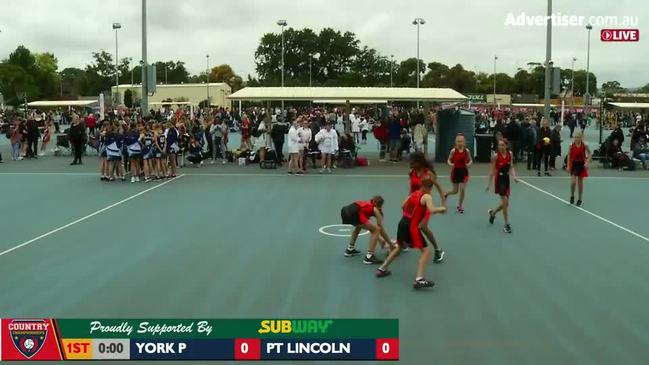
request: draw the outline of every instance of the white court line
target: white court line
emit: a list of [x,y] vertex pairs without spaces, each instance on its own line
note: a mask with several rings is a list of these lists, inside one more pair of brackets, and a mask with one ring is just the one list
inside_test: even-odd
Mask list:
[[[611,221],[605,218],[583,208],[575,205],[571,205],[572,207],[590,215],[600,220],[613,226],[630,234],[647,242],[649,242],[649,238],[646,237],[629,229]],[[551,193],[525,181],[519,178],[519,182],[520,182],[529,187],[553,198],[559,201],[569,205],[569,201],[563,199]]]
[[[209,173],[210,172],[202,173],[198,172],[194,173],[189,172],[182,175],[189,176],[224,177],[289,177],[284,173],[224,173],[217,172]],[[311,177],[340,177],[363,178],[408,178],[407,173],[399,174],[338,174],[334,173],[330,174],[320,174],[316,172],[296,177],[294,178]],[[78,173],[72,172],[69,173],[63,172],[0,172],[0,175],[13,175],[18,176],[23,175],[28,176],[32,175],[57,176],[100,176],[96,173],[92,172],[85,173],[79,172]],[[589,176],[588,180],[616,180],[631,181],[635,180],[642,181],[649,180],[649,176]],[[518,177],[527,179],[558,180],[569,180],[570,176],[553,176],[549,177],[543,176],[523,176]],[[471,178],[488,178],[488,175],[470,175]],[[438,175],[438,178],[449,178],[449,175]]]
[[0,256],[2,256],[12,252],[18,249],[26,246],[76,224],[77,224],[106,211],[122,204],[138,197],[146,193],[161,187],[178,179],[185,175],[180,175],[175,178],[166,181],[135,194],[85,216],[48,232],[17,245],[4,251],[0,252]]

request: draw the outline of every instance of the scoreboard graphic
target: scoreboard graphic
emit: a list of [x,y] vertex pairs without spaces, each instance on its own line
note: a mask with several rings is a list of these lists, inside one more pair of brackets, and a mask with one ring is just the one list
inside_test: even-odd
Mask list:
[[380,360],[394,361],[399,359],[399,324],[398,319],[66,319],[0,319],[0,361],[85,360],[198,360],[207,361],[230,360]]

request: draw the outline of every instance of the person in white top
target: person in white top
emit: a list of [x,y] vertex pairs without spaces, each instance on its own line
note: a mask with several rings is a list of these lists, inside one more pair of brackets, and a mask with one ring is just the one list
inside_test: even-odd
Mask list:
[[350,115],[351,126],[351,130],[354,138],[355,143],[359,143],[361,141],[359,140],[360,134],[360,126],[361,120],[355,112],[354,114]]
[[415,125],[413,132],[413,136],[415,151],[418,152],[425,152],[425,144],[427,136],[427,132],[426,128],[423,123],[419,123]]
[[369,123],[364,116],[363,118],[362,116],[360,123],[361,134],[362,144],[367,144],[367,135],[369,131]]
[[306,167],[306,158],[308,154],[308,148],[310,143],[312,139],[312,132],[309,126],[309,122],[307,118],[303,117],[301,121],[301,127],[297,130],[300,137],[301,143],[300,153],[299,160],[301,171],[305,173],[307,172]]
[[255,141],[255,150],[259,152],[260,162],[265,160],[265,156],[267,143],[267,129],[266,122],[269,116],[267,116],[260,121],[258,127],[257,125],[257,130],[258,136]]
[[301,147],[301,141],[298,130],[299,125],[297,120],[293,120],[292,124],[288,132],[288,151],[289,155],[288,166],[288,174],[291,175],[295,173],[302,173],[299,169],[299,154]]
[[338,151],[338,135],[335,129],[332,129],[332,126],[330,122],[326,122],[325,128],[320,130],[315,137],[315,141],[317,142],[322,155],[322,167],[319,173],[323,173],[326,169],[327,172],[331,173],[332,160],[333,155]]

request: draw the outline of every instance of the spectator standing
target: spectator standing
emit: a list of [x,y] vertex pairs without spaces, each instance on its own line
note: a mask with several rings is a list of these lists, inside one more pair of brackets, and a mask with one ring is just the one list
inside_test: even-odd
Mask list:
[[399,156],[401,137],[401,131],[402,127],[399,118],[394,114],[388,126],[389,147],[390,157],[391,162],[399,162]]
[[73,162],[69,165],[82,165],[82,158],[83,146],[85,142],[86,134],[86,129],[85,125],[81,122],[80,117],[76,114],[72,114],[72,123],[68,132],[69,141],[71,146],[73,150],[74,158]]
[[519,118],[518,117],[514,120],[510,120],[503,130],[503,136],[508,140],[510,148],[513,154],[515,164],[520,160],[520,148],[522,135]]
[[30,118],[27,123],[27,158],[37,158],[38,148],[38,141],[40,137],[40,132],[36,120],[32,118]]
[[539,131],[539,138],[537,141],[537,150],[539,151],[537,157],[537,176],[541,176],[541,162],[543,162],[545,176],[551,176],[548,170],[549,168],[549,163],[551,152],[551,137],[552,132],[549,126],[549,121],[542,117],[541,122],[541,127]]
[[90,135],[94,135],[97,124],[97,121],[95,116],[93,113],[89,113],[84,119],[86,127],[88,128],[88,134]]
[[552,130],[551,135],[551,153],[550,157],[549,166],[551,170],[556,170],[556,158],[561,156],[562,152],[561,151],[561,145],[562,141],[561,136],[561,131],[562,127],[558,122]]
[[425,126],[423,122],[418,122],[413,129],[413,134],[414,146],[415,152],[425,153],[425,143],[427,136],[427,131]]
[[22,134],[22,130],[21,123],[17,123],[13,129],[11,133],[10,141],[12,148],[12,160],[22,160],[23,158],[21,155],[21,142],[23,138]]
[[287,125],[283,121],[279,121],[272,124],[270,135],[275,149],[276,155],[276,161],[278,166],[282,166],[282,163],[284,160],[283,150],[285,141],[285,136],[287,133]]
[[384,162],[386,161],[385,157],[388,150],[388,145],[389,141],[388,132],[387,121],[383,120],[379,121],[379,125],[374,128],[373,133],[379,144],[379,161]]

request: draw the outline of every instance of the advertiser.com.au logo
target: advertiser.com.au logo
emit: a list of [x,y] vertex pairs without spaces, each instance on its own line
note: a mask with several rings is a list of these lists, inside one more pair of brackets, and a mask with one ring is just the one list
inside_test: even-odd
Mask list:
[[602,42],[635,42],[639,41],[639,29],[602,29],[600,34]]

